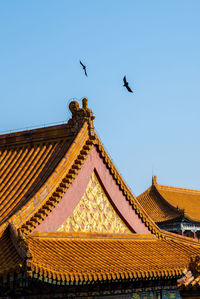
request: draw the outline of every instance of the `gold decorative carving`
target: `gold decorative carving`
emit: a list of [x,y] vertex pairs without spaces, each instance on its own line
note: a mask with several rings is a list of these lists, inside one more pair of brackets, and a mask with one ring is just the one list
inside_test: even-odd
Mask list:
[[59,227],[58,231],[63,231],[70,232],[68,231],[80,232],[98,232],[121,233],[131,233],[131,232],[122,220],[117,214],[106,195],[97,178],[94,172],[93,172],[85,193],[74,210],[72,215],[67,218],[66,222]]

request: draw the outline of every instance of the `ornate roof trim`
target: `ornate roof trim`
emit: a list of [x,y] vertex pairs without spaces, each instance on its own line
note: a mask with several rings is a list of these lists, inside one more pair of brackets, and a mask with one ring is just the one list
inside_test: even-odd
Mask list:
[[136,270],[130,271],[113,271],[110,273],[99,273],[101,272],[93,273],[82,273],[80,272],[76,274],[66,273],[62,273],[55,271],[50,270],[41,265],[34,265],[34,263],[30,263],[31,270],[29,276],[36,278],[43,277],[43,279],[48,279],[50,283],[53,279],[57,285],[61,283],[65,285],[72,284],[81,284],[84,282],[107,281],[131,280],[133,281],[154,279],[160,279],[164,278],[165,279],[176,278],[180,277],[182,273],[182,269],[176,268],[172,270],[158,270],[140,271]]
[[161,234],[160,230],[153,220],[151,218],[146,212],[135,197],[134,196],[128,187],[123,180],[121,176],[107,153],[104,148],[97,134],[95,134],[95,139],[94,144],[96,145],[99,152],[105,163],[110,171],[111,174],[116,182],[119,186],[120,189],[126,197],[132,207],[135,211],[139,217],[146,225],[153,234],[156,234],[157,237],[162,237]]
[[[68,170],[65,169],[67,173],[60,183],[53,189],[55,189],[50,197],[46,199],[42,207],[36,211],[34,213],[29,219],[28,221],[21,226],[22,231],[26,234],[30,233],[36,226],[38,222],[38,225],[51,212],[61,199],[63,195],[67,190],[70,186],[78,174],[89,153],[91,148],[95,145],[100,154],[114,179],[119,186],[120,189],[126,197],[132,207],[136,212],[139,217],[146,225],[152,233],[159,237],[161,236],[160,230],[157,226],[147,214],[143,209],[124,182],[112,161],[106,152],[100,140],[96,134],[94,137],[87,136],[84,143],[81,137],[81,130],[72,144],[77,143],[77,139],[79,139],[79,143],[83,144],[73,155],[74,162]],[[87,127],[87,124],[83,125]],[[70,159],[70,157],[67,158]]]
[[75,144],[81,144],[77,150],[75,151],[70,148],[69,151],[74,158],[67,157],[73,161],[68,169],[65,168],[66,175],[63,178],[54,189],[50,196],[46,199],[42,206],[34,212],[32,216],[24,223],[20,226],[23,232],[26,234],[30,233],[37,225],[43,221],[59,202],[64,194],[70,186],[78,174],[89,153],[91,148],[95,145],[100,154],[108,168],[111,174],[121,190],[139,217],[146,225],[152,233],[159,237],[161,236],[160,230],[157,226],[147,214],[143,209],[131,192],[121,177],[119,173],[114,165],[112,161],[106,152],[100,140],[96,134],[93,138],[86,134],[86,136],[83,141],[82,137],[83,131],[87,132],[88,123],[85,123],[83,127],[78,134],[71,146],[73,149]]
[[183,271],[183,277],[177,280],[177,287],[180,289],[178,290],[182,292],[186,290],[187,290],[191,292],[200,289],[200,255],[192,256],[191,257],[189,263],[188,261],[188,266]]

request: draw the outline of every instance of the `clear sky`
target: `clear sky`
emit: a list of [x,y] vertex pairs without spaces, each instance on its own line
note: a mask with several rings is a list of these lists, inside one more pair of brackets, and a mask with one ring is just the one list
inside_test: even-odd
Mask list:
[[[200,0],[195,0],[98,0],[60,1],[44,0],[0,0],[0,97],[1,101],[0,118],[0,132],[57,122],[66,121],[70,114],[67,106],[70,99],[87,97],[91,108],[96,116],[95,127],[105,147],[125,180],[135,195],[139,194],[151,185],[152,174],[158,175],[158,183],[182,187],[200,189],[200,55]],[[125,74],[134,94],[128,93],[123,86],[122,78]],[[88,79],[84,74],[79,63],[80,58],[88,67]]]

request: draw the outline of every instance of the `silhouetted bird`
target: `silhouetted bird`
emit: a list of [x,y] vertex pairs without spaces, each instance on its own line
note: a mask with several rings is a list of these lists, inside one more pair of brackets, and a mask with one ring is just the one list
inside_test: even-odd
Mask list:
[[126,80],[126,76],[124,76],[123,81],[124,81],[124,85],[122,86],[125,86],[129,92],[133,92],[129,86],[127,81]]
[[89,76],[87,74],[86,67],[80,60],[81,67],[82,66],[86,76]]

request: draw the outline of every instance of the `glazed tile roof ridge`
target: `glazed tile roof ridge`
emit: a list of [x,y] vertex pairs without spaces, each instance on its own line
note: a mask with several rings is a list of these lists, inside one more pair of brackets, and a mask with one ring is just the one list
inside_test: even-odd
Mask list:
[[111,174],[119,186],[120,189],[126,197],[130,204],[137,214],[142,220],[152,233],[157,235],[157,237],[161,235],[159,227],[156,225],[152,218],[146,211],[135,196],[133,194],[129,188],[126,184],[109,156],[106,151],[100,139],[96,133],[95,132],[95,137],[94,144],[96,145],[97,149],[100,153],[100,154],[108,168],[109,168]]
[[120,239],[125,239],[130,240],[130,239],[139,241],[148,240],[156,240],[157,238],[155,235],[151,234],[139,234],[134,233],[130,234],[110,233],[101,233],[81,232],[69,232],[49,231],[38,231],[31,234],[30,237],[34,239],[85,239],[101,239],[107,240]]
[[9,133],[4,134],[0,134],[0,148],[19,146],[23,146],[24,144],[28,144],[36,142],[45,142],[51,140],[63,139],[64,138],[73,136],[73,135],[77,133],[75,132],[69,123],[66,123],[62,124],[32,129]]
[[197,240],[190,237],[188,237],[180,235],[170,232],[164,230],[160,230],[163,232],[164,239],[169,240],[171,240],[177,242],[184,243],[188,245],[199,247],[200,247],[200,242]]
[[178,187],[166,185],[156,184],[156,188],[158,189],[173,190],[175,192],[191,193],[197,194],[196,193],[200,195],[200,190],[185,188]]

